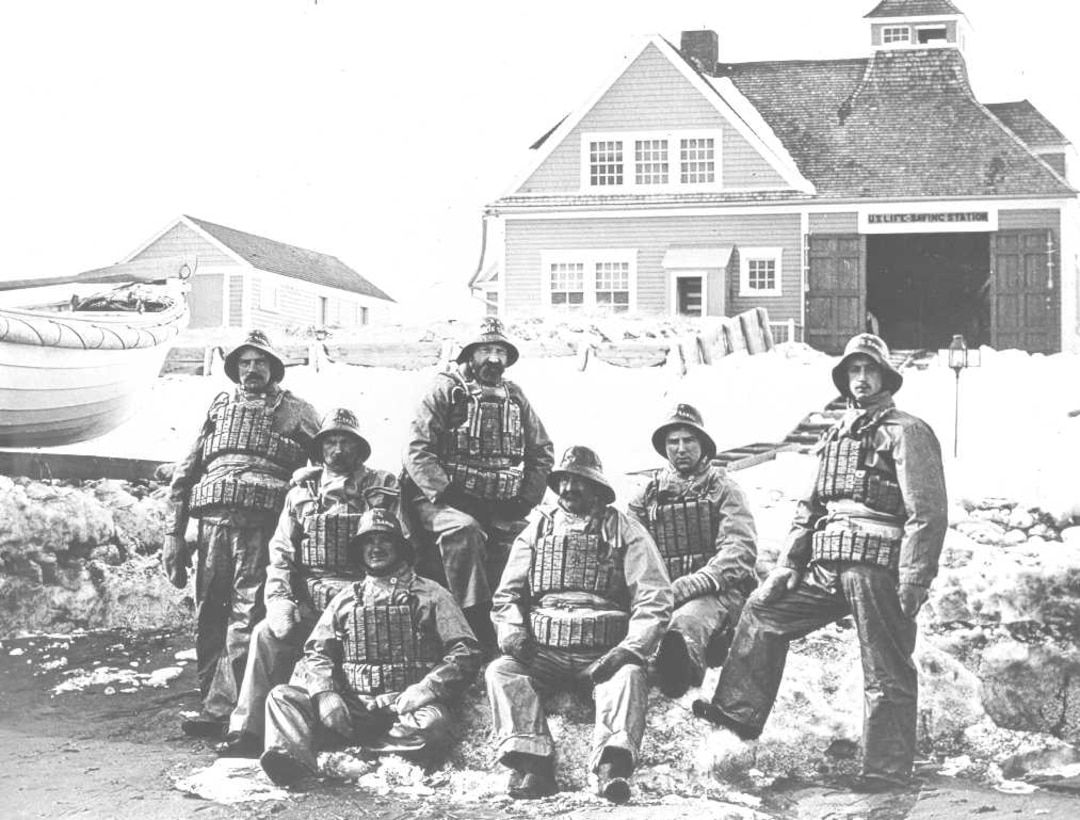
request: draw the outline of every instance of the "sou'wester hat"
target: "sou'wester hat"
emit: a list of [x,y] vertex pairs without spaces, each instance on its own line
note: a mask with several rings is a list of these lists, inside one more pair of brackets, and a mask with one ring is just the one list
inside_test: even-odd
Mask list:
[[[356,532],[349,541],[349,549],[358,549],[362,543],[365,535],[378,532],[384,532],[392,535],[402,553],[404,560],[411,565],[414,561],[415,555],[412,544],[405,538],[400,524],[393,512],[382,508],[370,508],[362,514],[358,523]],[[362,556],[359,560],[362,566]]]
[[497,343],[506,347],[508,352],[507,367],[512,365],[519,359],[519,351],[506,335],[503,324],[498,317],[487,317],[482,321],[478,335],[461,349],[456,360],[459,364],[468,362],[475,347],[485,344]]
[[314,451],[312,455],[313,461],[321,462],[320,441],[321,437],[333,432],[349,434],[359,442],[361,453],[361,462],[366,461],[371,453],[370,443],[360,434],[357,416],[349,408],[333,408],[323,417],[319,431],[314,436],[312,441]]
[[259,329],[250,330],[245,338],[231,350],[224,358],[224,371],[227,377],[235,383],[239,383],[238,362],[239,357],[245,348],[251,348],[265,354],[270,360],[271,381],[277,383],[283,380],[284,374],[284,363],[273,347],[265,332]]
[[596,452],[586,446],[576,445],[568,448],[565,452],[558,468],[551,471],[547,481],[548,485],[553,491],[558,492],[558,483],[563,475],[572,474],[590,480],[601,488],[605,505],[613,503],[616,495],[612,486],[603,474],[601,461]]
[[666,443],[666,437],[671,430],[678,427],[690,428],[698,438],[701,444],[703,457],[710,460],[716,455],[716,445],[713,439],[704,429],[702,415],[695,407],[689,404],[681,403],[675,406],[667,418],[655,431],[652,436],[652,441],[654,448],[662,457],[667,458]]
[[866,332],[852,337],[846,345],[843,356],[840,361],[832,370],[832,379],[839,392],[846,398],[851,398],[846,370],[847,365],[852,357],[858,355],[867,356],[879,366],[882,372],[883,389],[895,394],[903,385],[903,377],[890,363],[888,346],[880,337]]

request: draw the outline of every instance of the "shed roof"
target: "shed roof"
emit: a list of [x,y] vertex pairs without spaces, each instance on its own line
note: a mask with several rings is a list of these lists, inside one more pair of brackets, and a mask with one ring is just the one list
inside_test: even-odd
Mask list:
[[389,301],[394,301],[390,296],[335,257],[216,224],[190,216],[185,214],[185,219],[217,240],[259,270],[279,274],[314,284],[335,288]]
[[1028,100],[1021,101],[987,104],[988,109],[1024,142],[1030,146],[1064,145],[1069,144],[1068,138],[1059,130]]
[[868,18],[919,17],[949,15],[963,15],[962,11],[948,0],[882,0],[875,8],[864,16]]
[[734,64],[720,68],[762,115],[823,198],[886,197],[1075,196],[1074,189],[1033,154],[1018,137],[974,98],[968,83],[964,61],[957,49],[878,50],[871,58],[825,61],[789,61]]

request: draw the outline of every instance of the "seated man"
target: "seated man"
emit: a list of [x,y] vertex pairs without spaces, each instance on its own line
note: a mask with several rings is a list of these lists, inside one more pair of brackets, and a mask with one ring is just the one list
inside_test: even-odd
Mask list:
[[458,605],[442,586],[414,574],[412,551],[392,513],[377,508],[364,512],[350,549],[359,550],[359,561],[366,578],[345,588],[333,599],[316,624],[290,684],[273,688],[266,704],[265,750],[259,761],[272,782],[286,786],[317,772],[316,746],[357,744],[374,753],[396,753],[429,761],[443,749],[450,735],[447,702],[460,696],[475,678],[482,657],[479,646]]
[[350,562],[346,547],[354,533],[362,512],[376,505],[387,509],[397,504],[397,477],[388,472],[364,466],[372,448],[361,434],[355,413],[345,408],[335,408],[325,416],[312,444],[312,459],[321,466],[300,469],[295,475],[269,546],[269,563],[264,591],[266,618],[254,628],[236,707],[230,715],[225,740],[215,748],[221,756],[257,757],[261,751],[266,696],[274,686],[286,683],[316,621],[336,592],[363,576],[356,562]]
[[559,494],[558,506],[541,509],[515,541],[491,611],[503,656],[492,662],[485,671],[498,759],[512,770],[508,792],[515,799],[537,798],[557,792],[554,770],[554,746],[540,700],[540,691],[584,682],[592,688],[596,706],[596,724],[590,768],[597,773],[599,793],[614,803],[626,803],[630,796],[629,778],[636,764],[645,727],[647,687],[644,665],[656,648],[672,613],[672,591],[656,546],[642,525],[611,507],[616,493],[603,475],[600,460],[592,450],[579,446],[567,449],[559,469],[551,472],[547,483]]
[[655,661],[661,692],[674,699],[683,695],[690,686],[700,686],[706,665],[717,665],[722,661],[747,595],[756,585],[756,526],[743,492],[722,467],[711,464],[717,446],[704,428],[700,412],[689,404],[679,404],[651,436],[654,449],[667,458],[669,466],[653,471],[641,494],[628,504],[630,513],[649,529],[666,564],[674,591],[675,611]]

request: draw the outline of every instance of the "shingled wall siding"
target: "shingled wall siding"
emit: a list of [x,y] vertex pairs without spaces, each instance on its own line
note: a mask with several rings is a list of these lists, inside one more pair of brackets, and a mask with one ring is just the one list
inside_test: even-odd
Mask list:
[[131,259],[149,259],[192,254],[196,255],[200,266],[236,265],[234,258],[226,254],[185,225],[178,223]]
[[998,226],[1000,230],[1036,229],[1045,228],[1059,230],[1061,226],[1061,213],[1055,209],[1024,209],[1022,210],[1000,210],[998,217]]
[[229,311],[227,315],[227,320],[230,327],[239,327],[243,324],[242,301],[244,282],[243,276],[239,274],[228,276]]
[[[534,315],[543,311],[541,285],[543,252],[578,249],[637,249],[637,313],[670,315],[670,274],[662,265],[665,253],[671,246],[746,247],[782,247],[782,296],[748,298],[739,296],[738,268],[733,265],[727,286],[727,314],[732,315],[753,307],[765,307],[773,321],[801,320],[801,245],[800,216],[796,214],[734,215],[572,220],[506,220],[505,311],[510,315]],[[709,284],[710,291],[719,286],[722,274],[713,274]]]
[[[521,188],[520,192],[563,192],[580,190],[580,158],[581,136],[583,132],[639,131],[644,130],[721,129],[724,135],[721,153],[723,185],[729,188],[763,187],[773,189],[788,186],[754,149],[687,80],[654,45],[646,48]],[[617,193],[614,189],[604,189],[604,194]],[[677,167],[677,157],[671,157],[673,167]]]
[[847,213],[810,213],[809,218],[809,231],[813,234],[852,234],[858,232],[858,215],[855,211]]

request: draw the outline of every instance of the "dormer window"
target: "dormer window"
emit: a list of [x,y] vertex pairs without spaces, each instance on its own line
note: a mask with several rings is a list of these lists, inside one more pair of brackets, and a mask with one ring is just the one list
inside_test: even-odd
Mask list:
[[684,190],[706,186],[715,187],[721,184],[720,162],[722,134],[716,130],[692,131],[604,133],[582,134],[582,164],[581,183],[584,190],[615,189],[638,193],[645,192]]
[[905,25],[901,26],[887,26],[882,29],[882,40],[883,44],[907,43],[911,40],[910,27]]

